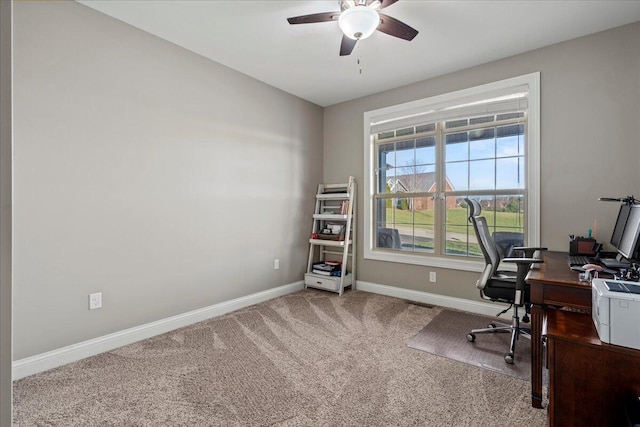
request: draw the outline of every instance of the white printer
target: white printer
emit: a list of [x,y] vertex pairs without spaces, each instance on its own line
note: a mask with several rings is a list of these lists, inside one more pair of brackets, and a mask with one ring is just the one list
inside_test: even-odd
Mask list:
[[592,279],[592,317],[600,339],[603,342],[632,348],[640,350],[640,283],[605,279]]

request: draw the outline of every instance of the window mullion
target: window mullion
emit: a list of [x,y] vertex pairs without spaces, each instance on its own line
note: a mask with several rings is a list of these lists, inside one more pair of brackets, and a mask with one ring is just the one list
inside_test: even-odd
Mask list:
[[444,122],[437,122],[436,127],[436,194],[434,194],[434,252],[439,255],[444,255],[445,223],[446,213],[442,207],[446,205],[442,201],[442,195],[444,194],[446,169],[445,160],[444,129]]

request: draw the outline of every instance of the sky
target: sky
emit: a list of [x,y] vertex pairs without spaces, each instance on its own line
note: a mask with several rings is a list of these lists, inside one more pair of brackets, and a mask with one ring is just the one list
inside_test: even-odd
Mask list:
[[[524,135],[509,135],[496,138],[486,132],[492,128],[483,130],[475,135],[471,132],[456,133],[447,135],[445,153],[446,175],[456,191],[473,190],[511,189],[524,188]],[[414,170],[418,173],[435,172],[436,155],[435,137],[417,139],[417,147],[409,147],[412,141],[381,145],[381,150],[387,150],[387,164],[395,167],[395,171],[391,169],[387,171],[387,176],[411,174]]]

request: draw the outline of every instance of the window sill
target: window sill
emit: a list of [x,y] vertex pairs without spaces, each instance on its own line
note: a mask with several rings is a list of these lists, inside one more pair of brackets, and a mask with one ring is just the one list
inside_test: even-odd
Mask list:
[[[366,250],[363,259],[417,265],[442,268],[474,272],[482,272],[485,266],[484,260],[470,260],[452,257],[414,255],[406,253],[395,253],[383,251],[378,251]],[[504,269],[507,266],[500,266]]]

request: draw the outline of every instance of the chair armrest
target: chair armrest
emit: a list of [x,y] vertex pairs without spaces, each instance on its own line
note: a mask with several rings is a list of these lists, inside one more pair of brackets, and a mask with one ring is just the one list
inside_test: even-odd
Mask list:
[[524,251],[525,250],[536,250],[545,251],[549,249],[546,247],[514,247],[511,249],[516,250],[520,250]]
[[526,257],[529,258],[533,257],[534,253],[537,251],[545,251],[548,249],[545,247],[514,247],[513,250],[517,250],[522,251],[524,252]]
[[540,263],[545,262],[541,259],[539,258],[506,258],[502,259],[502,263],[503,262],[519,264],[527,264]]
[[529,258],[533,257],[534,253],[537,251],[545,251],[548,249],[545,247],[515,247],[511,249],[514,250],[524,251],[526,257]]
[[531,265],[535,263],[536,264],[545,262],[541,259],[537,258],[506,258],[501,261],[505,262],[517,264],[516,283],[516,290],[524,290],[526,284],[525,279]]

